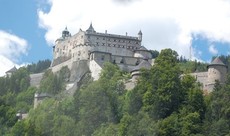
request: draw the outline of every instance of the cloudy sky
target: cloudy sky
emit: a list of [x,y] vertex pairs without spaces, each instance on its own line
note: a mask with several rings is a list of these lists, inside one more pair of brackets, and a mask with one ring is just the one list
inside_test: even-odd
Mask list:
[[149,49],[161,51],[160,50],[166,48],[171,48],[177,51],[181,55],[189,59],[191,50],[192,59],[202,60],[208,63],[213,56],[220,55],[228,55],[230,47],[230,0],[22,0],[18,1],[12,0],[0,0],[0,77],[6,71],[15,65],[16,67],[41,60],[52,58],[52,47],[56,39],[60,37],[62,30],[67,26],[72,34],[78,33],[79,29],[86,30],[92,21],[94,27],[97,32],[105,32],[106,29],[110,33],[123,35],[127,32],[129,36],[137,36],[138,31],[141,30],[143,34],[143,40],[142,44]]

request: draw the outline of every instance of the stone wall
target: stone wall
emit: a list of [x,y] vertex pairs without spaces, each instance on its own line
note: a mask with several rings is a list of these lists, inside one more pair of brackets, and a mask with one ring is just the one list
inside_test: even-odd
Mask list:
[[211,84],[215,83],[215,80],[219,80],[221,82],[219,83],[224,83],[226,80],[227,68],[224,66],[220,65],[216,65],[214,66],[209,66],[208,73],[208,83]]
[[44,73],[39,73],[35,74],[30,74],[30,85],[35,87],[39,87],[41,79],[42,79]]
[[90,71],[89,66],[89,61],[87,60],[78,60],[80,61],[76,61],[72,62],[72,67],[70,68],[71,74],[70,78],[70,82],[74,82],[80,80],[81,77],[86,73]]

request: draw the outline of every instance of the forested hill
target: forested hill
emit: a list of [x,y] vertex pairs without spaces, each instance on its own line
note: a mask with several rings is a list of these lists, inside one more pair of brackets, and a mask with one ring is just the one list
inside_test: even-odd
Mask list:
[[[128,80],[130,76],[129,74],[119,70],[118,66],[109,63],[105,63],[100,79],[96,81],[92,81],[90,74],[86,75],[80,82],[80,87],[75,93],[73,97],[64,97],[65,80],[69,75],[69,71],[66,66],[59,72],[55,74],[48,70],[45,73],[39,88],[30,87],[29,82],[29,72],[27,68],[21,68],[10,77],[0,77],[0,135],[13,136],[53,136],[92,136],[153,136],[186,136],[190,135],[205,136],[215,136],[230,135],[230,77],[228,76],[226,84],[221,86],[217,81],[214,91],[210,94],[205,96],[194,78],[188,75],[181,77],[181,73],[187,73],[197,71],[205,71],[206,64],[198,62],[194,62],[183,59],[178,59],[177,53],[170,49],[166,49],[157,54],[155,61],[155,65],[149,70],[143,70],[135,88],[129,91],[125,90],[124,82]],[[50,93],[55,97],[47,99],[35,109],[33,109],[33,96],[36,91]],[[15,115],[18,110],[25,112],[29,112],[29,116],[25,120],[18,121]]]

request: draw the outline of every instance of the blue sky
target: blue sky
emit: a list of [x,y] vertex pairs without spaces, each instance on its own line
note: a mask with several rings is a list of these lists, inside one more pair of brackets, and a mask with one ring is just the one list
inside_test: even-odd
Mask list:
[[67,26],[72,35],[78,32],[79,29],[86,30],[92,21],[95,31],[113,33],[122,35],[128,32],[128,35],[136,36],[140,29],[143,31],[143,40],[142,44],[149,49],[161,51],[160,50],[166,48],[171,48],[175,50],[181,55],[189,58],[190,46],[192,46],[192,59],[196,59],[202,61],[209,62],[212,56],[229,54],[230,42],[230,2],[225,0],[160,0],[102,0],[98,1],[92,0],[22,0],[18,1],[12,0],[0,0],[0,77],[7,70],[16,65],[17,67],[40,60],[48,59],[52,59],[52,47],[56,39],[60,37],[62,30]]
[[1,0],[0,7],[0,15],[1,19],[0,26],[0,30],[19,36],[21,38],[25,39],[28,43],[28,50],[27,55],[23,55],[18,58],[18,64],[26,62],[30,63],[35,62],[39,60],[47,59],[51,59],[52,56],[51,47],[47,46],[44,35],[45,35],[45,30],[38,27],[38,17],[37,13],[38,3],[35,2],[37,1],[31,0],[22,0],[18,1],[12,0]]

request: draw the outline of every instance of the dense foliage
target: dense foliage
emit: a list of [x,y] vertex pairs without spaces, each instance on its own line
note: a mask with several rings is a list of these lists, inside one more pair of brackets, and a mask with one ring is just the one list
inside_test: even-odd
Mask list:
[[[104,67],[99,80],[93,81],[88,74],[79,82],[80,87],[76,91],[74,96],[64,97],[60,97],[64,90],[66,80],[68,82],[69,72],[68,68],[64,68],[56,74],[46,70],[40,88],[29,87],[23,80],[27,81],[28,71],[23,74],[17,74],[0,79],[0,91],[1,95],[0,104],[0,131],[1,135],[33,136],[51,136],[49,135],[62,136],[79,136],[83,135],[88,136],[108,136],[112,135],[119,136],[154,136],[179,136],[196,135],[215,136],[230,135],[230,105],[228,101],[230,100],[230,76],[225,85],[220,85],[217,81],[214,90],[211,94],[204,96],[199,83],[192,77],[186,74],[181,78],[181,73],[187,73],[193,71],[199,67],[205,67],[206,64],[189,61],[178,61],[178,56],[176,52],[170,49],[166,49],[161,51],[155,61],[155,65],[149,70],[142,70],[141,75],[134,89],[127,91],[124,84],[127,79],[127,73],[119,70],[119,67],[110,63],[105,63]],[[35,110],[31,107],[33,99],[33,92],[38,91],[53,94],[54,97],[45,100]],[[17,121],[15,114],[18,110],[24,108],[25,111],[29,112],[29,117],[21,121]],[[194,69],[189,68],[195,64]],[[23,68],[20,72],[23,72]]]
[[51,61],[47,59],[48,60],[37,61],[39,62],[30,64],[26,67],[29,72],[32,73],[38,73],[42,72],[48,68],[50,67],[51,63]]

